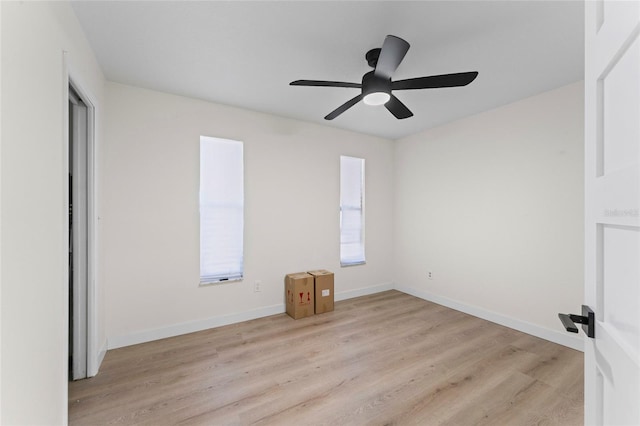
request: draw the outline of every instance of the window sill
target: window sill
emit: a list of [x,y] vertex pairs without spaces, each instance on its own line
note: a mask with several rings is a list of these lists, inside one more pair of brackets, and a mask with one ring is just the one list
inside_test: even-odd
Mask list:
[[202,281],[199,283],[199,287],[204,287],[222,285],[244,281],[242,277],[238,278],[236,278],[224,280],[212,281]]
[[366,261],[360,261],[362,262],[345,263],[341,263],[340,267],[349,267],[354,266],[365,265],[366,263]]

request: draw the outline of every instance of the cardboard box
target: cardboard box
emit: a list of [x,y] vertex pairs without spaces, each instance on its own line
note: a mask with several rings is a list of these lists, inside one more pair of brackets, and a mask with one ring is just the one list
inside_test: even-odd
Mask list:
[[307,272],[314,277],[315,297],[315,313],[318,314],[333,311],[334,309],[334,275],[332,272],[325,270],[315,270]]
[[314,278],[309,274],[301,271],[300,273],[286,274],[285,280],[286,313],[294,319],[298,319],[314,315]]

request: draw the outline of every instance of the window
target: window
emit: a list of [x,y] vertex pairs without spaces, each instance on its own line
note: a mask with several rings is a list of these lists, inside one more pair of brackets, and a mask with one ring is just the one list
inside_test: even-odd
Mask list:
[[243,219],[244,207],[243,170],[243,142],[200,136],[200,280],[202,284],[241,279],[243,275]]
[[365,264],[364,235],[364,159],[345,156],[340,156],[340,254],[341,266],[347,266],[361,264]]

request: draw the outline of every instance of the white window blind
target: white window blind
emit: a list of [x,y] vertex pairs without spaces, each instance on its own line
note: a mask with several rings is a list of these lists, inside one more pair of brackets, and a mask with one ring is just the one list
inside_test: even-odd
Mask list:
[[208,283],[239,279],[243,277],[243,221],[244,205],[243,170],[243,142],[201,136],[200,142],[200,283]]
[[364,224],[364,159],[345,156],[340,156],[340,258],[342,266],[361,264],[365,263]]

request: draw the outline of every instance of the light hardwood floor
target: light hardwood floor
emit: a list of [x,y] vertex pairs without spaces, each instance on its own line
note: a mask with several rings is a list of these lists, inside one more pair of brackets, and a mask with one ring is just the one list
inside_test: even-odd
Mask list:
[[583,425],[583,353],[395,291],[390,291],[336,303],[335,311],[296,321],[283,314],[134,346],[108,351],[98,376],[69,384],[69,424],[74,425],[127,424],[170,425],[176,424],[203,425],[365,425]]

